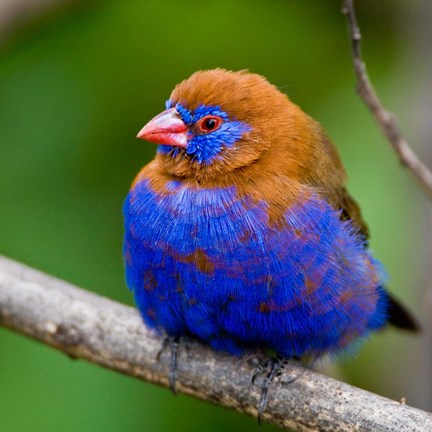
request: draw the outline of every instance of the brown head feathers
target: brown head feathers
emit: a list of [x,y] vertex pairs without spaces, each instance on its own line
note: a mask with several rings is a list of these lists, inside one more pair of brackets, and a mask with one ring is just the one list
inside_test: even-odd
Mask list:
[[362,221],[357,206],[348,194],[344,186],[345,173],[336,151],[319,124],[307,115],[284,94],[262,76],[246,71],[233,72],[222,69],[199,71],[177,85],[169,97],[174,107],[178,102],[187,109],[192,111],[202,105],[220,107],[232,119],[243,122],[250,126],[250,130],[244,133],[238,141],[231,146],[223,147],[218,157],[208,164],[200,163],[189,157],[184,150],[178,152],[176,156],[159,152],[154,162],[145,167],[139,177],[152,177],[156,188],[168,179],[181,179],[187,183],[199,187],[223,187],[233,185],[246,193],[251,193],[258,198],[271,192],[276,206],[286,207],[301,191],[320,194],[326,197],[330,203],[344,210],[344,214],[354,220],[362,231],[366,232],[366,227]]
[[234,171],[255,164],[261,165],[268,175],[273,172],[278,175],[285,174],[294,179],[315,181],[318,174],[313,171],[330,168],[328,175],[338,171],[338,181],[342,181],[341,165],[334,150],[318,124],[308,116],[273,85],[260,75],[245,71],[233,72],[222,69],[198,71],[175,87],[170,98],[173,104],[179,103],[191,110],[195,110],[199,105],[218,106],[229,115],[230,119],[236,119],[250,126],[251,130],[243,135],[241,139],[230,148],[221,149],[221,157],[210,164],[199,164],[182,154],[174,160],[169,156],[163,157],[167,170],[181,177],[209,178]]

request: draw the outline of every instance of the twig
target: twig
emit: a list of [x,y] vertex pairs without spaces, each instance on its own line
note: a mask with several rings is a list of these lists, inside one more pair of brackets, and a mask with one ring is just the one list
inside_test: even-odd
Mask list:
[[[159,362],[157,356],[163,344],[163,337],[156,335],[145,328],[135,309],[82,290],[62,281],[0,256],[0,323],[54,347],[74,358],[80,358],[165,387],[169,386],[169,353],[163,353]],[[268,422],[297,431],[356,431],[391,432],[404,430],[412,432],[432,431],[432,414],[399,403],[337,381],[309,370],[304,371],[298,366],[287,366],[285,372],[289,377],[299,376],[293,383],[275,382],[270,389],[268,409],[262,418]],[[188,350],[179,348],[177,387],[180,392],[255,416],[259,399],[259,390],[250,384],[254,366],[245,358],[239,358],[216,352],[196,342],[191,342]]]
[[357,90],[359,95],[363,100],[374,116],[385,136],[397,154],[401,163],[409,169],[414,176],[424,188],[427,194],[432,198],[432,172],[422,162],[403,137],[396,120],[393,114],[384,109],[374,90],[366,70],[366,67],[361,54],[361,34],[357,22],[354,7],[354,0],[344,0],[342,12],[347,16],[349,26],[352,45],[352,52],[354,69],[357,76]]

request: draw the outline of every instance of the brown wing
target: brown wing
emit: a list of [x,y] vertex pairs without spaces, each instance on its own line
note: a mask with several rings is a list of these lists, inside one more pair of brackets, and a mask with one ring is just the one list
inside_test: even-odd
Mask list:
[[351,196],[347,190],[343,185],[339,192],[339,196],[337,202],[333,204],[335,207],[342,210],[341,217],[344,220],[351,220],[358,229],[361,234],[363,235],[366,242],[369,237],[369,232],[368,227],[364,221],[362,217],[360,209],[357,203]]
[[[360,209],[357,203],[351,196],[345,187],[346,175],[339,157],[335,148],[320,127],[318,131],[321,145],[315,149],[318,155],[316,162],[315,167],[308,180],[312,184],[321,191],[321,192],[336,209],[341,210],[341,219],[346,220],[350,220],[363,236],[365,240],[365,248],[368,244],[369,233],[368,228],[362,217]],[[397,299],[387,292],[389,302],[388,317],[388,322],[394,326],[403,329],[411,331],[419,331],[419,326],[413,317]]]
[[369,234],[367,225],[362,218],[360,209],[357,203],[351,196],[345,187],[346,177],[345,171],[338,154],[335,148],[318,123],[311,120],[314,124],[314,132],[313,149],[311,155],[312,160],[309,166],[309,170],[306,175],[308,183],[312,184],[315,188],[319,190],[336,209],[341,210],[341,218],[344,220],[351,220],[354,225],[367,242]]

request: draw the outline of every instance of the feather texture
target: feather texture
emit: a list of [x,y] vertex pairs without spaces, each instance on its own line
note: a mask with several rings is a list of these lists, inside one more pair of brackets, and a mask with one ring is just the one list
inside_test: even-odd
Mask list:
[[125,205],[126,222],[131,228],[126,237],[127,278],[147,325],[167,331],[171,335],[189,334],[208,342],[214,347],[232,352],[240,352],[247,347],[259,346],[290,356],[339,350],[352,340],[382,326],[386,319],[386,299],[379,276],[379,266],[365,250],[361,241],[349,223],[341,223],[338,212],[317,196],[304,196],[284,214],[284,227],[270,226],[267,205],[264,201],[255,201],[240,195],[234,187],[221,189],[194,189],[175,182],[167,182],[165,194],[157,194],[148,179],[142,179],[131,191]]
[[[139,173],[125,201],[124,212],[126,232],[124,246],[127,281],[145,321],[149,326],[173,336],[190,335],[208,343],[215,348],[235,353],[254,348],[268,349],[286,356],[322,355],[343,350],[349,343],[383,327],[395,311],[409,316],[386,292],[380,264],[371,255],[367,247],[368,232],[357,205],[345,188],[345,173],[336,151],[320,126],[261,76],[244,71],[234,72],[218,69],[196,73],[176,87],[167,103],[165,130],[156,118],[146,126],[145,138],[161,143],[156,158]],[[169,135],[169,143],[178,142],[179,146],[163,144],[163,137]],[[172,133],[186,134],[184,139],[173,140]],[[408,319],[395,320],[403,328]],[[200,126],[205,119],[211,120],[205,128]]]

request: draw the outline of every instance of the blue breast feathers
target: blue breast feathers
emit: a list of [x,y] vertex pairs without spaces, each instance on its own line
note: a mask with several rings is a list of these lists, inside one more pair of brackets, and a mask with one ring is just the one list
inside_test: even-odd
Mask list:
[[234,187],[222,189],[193,189],[176,182],[167,182],[165,193],[156,193],[145,179],[136,184],[127,197],[124,207],[126,233],[124,245],[127,281],[145,321],[151,327],[165,331],[170,335],[191,335],[211,344],[215,348],[238,354],[248,348],[264,348],[289,356],[338,351],[355,339],[383,326],[386,320],[387,300],[379,275],[379,265],[369,254],[349,223],[340,221],[339,213],[318,196],[306,198],[286,211],[284,227],[271,227],[268,215],[268,205],[239,195]]

